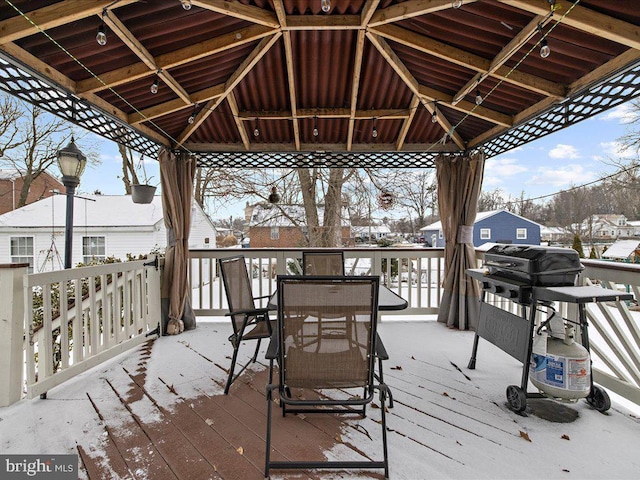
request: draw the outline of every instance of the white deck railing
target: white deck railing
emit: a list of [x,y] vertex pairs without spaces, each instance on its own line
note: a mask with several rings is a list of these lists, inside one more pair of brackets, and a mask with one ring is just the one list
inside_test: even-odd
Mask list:
[[[22,270],[10,265],[0,269],[0,314],[12,321],[0,323],[0,379],[7,388],[0,396],[0,405],[13,403],[19,399],[25,371],[29,398],[40,394],[79,373],[145,340],[145,335],[161,324],[160,299],[160,271],[143,260],[37,274],[23,275]],[[636,303],[613,302],[605,304],[589,304],[587,310],[595,382],[640,405],[640,314]],[[414,317],[437,314],[442,296],[443,266],[443,249],[399,248],[370,249],[344,249],[347,272],[356,275],[367,274],[380,275],[384,284],[409,301],[409,309],[386,313]],[[216,249],[190,251],[189,273],[192,305],[197,316],[221,316],[228,311],[216,264],[218,258],[241,254],[245,256],[251,269],[255,295],[264,296],[274,293],[276,275],[301,272],[302,249]],[[633,292],[636,299],[640,299],[640,266],[598,261],[584,260],[585,269],[580,277],[582,282]],[[487,301],[517,313],[521,307],[502,297],[487,295]],[[575,318],[575,306],[560,304],[560,310],[565,318]],[[69,308],[54,311],[58,301]],[[482,253],[478,253],[478,266],[482,263]]]
[[[402,311],[384,313],[408,316],[437,314],[442,296],[443,266],[443,249],[435,248],[357,248],[344,250],[346,274],[355,275],[380,275],[384,284],[409,302],[409,308]],[[189,280],[191,287],[191,303],[197,316],[223,316],[228,310],[224,290],[217,271],[217,259],[241,254],[245,256],[253,278],[254,296],[269,296],[275,291],[276,275],[302,273],[301,263],[302,249],[216,249],[214,250],[190,250]]]
[[147,333],[159,327],[161,322],[160,303],[160,273],[157,262],[141,260],[26,275],[24,283],[26,374],[27,394],[29,398],[46,393],[49,389],[86,370],[128,349],[145,341]]

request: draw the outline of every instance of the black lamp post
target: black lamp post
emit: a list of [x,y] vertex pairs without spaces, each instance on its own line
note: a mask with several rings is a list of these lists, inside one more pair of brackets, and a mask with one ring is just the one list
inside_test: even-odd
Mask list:
[[65,239],[65,269],[71,269],[73,228],[73,214],[75,190],[79,183],[87,161],[86,157],[76,146],[72,137],[68,145],[58,152],[58,163],[60,171],[62,174],[62,182],[66,189],[66,216]]

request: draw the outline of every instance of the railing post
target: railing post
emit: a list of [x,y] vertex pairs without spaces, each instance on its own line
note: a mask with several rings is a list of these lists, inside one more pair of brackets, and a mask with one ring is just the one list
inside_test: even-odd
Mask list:
[[164,257],[160,258],[156,255],[153,261],[156,266],[147,270],[147,306],[148,310],[147,315],[147,322],[150,323],[157,320],[161,330],[158,332],[158,336],[162,335],[163,324],[161,308],[161,273],[164,266]]
[[0,295],[2,299],[0,303],[0,383],[3,387],[0,391],[0,407],[7,406],[17,402],[21,397],[24,361],[23,357],[24,333],[24,290],[23,286],[24,276],[27,272],[28,264],[5,264],[0,266]]

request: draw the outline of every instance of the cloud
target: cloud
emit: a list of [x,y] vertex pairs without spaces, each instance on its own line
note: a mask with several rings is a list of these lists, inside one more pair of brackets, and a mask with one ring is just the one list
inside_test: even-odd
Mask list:
[[503,185],[505,180],[517,175],[527,172],[528,168],[520,164],[518,159],[506,157],[499,156],[487,159],[485,166],[485,172],[483,182],[483,188],[494,188]]
[[632,102],[627,102],[616,107],[603,114],[600,118],[606,121],[610,121],[614,120],[619,122],[625,124],[632,122],[637,116],[637,112],[634,112],[634,108]]
[[635,153],[634,149],[624,145],[622,142],[616,141],[610,142],[601,142],[599,145],[602,149],[607,157],[612,158],[635,158]]
[[540,168],[537,173],[532,176],[526,183],[528,185],[550,185],[554,187],[563,187],[582,184],[596,179],[596,173],[592,171],[588,171],[584,169],[583,165],[577,164],[570,164],[557,168]]
[[555,159],[575,159],[580,158],[577,148],[571,145],[562,144],[558,144],[553,148],[549,152],[549,157]]

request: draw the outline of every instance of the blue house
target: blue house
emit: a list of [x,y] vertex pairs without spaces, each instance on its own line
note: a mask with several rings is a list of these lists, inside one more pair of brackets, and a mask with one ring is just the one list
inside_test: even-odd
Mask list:
[[[477,213],[473,229],[473,244],[476,248],[488,242],[497,243],[518,244],[539,245],[541,240],[541,225],[504,209]],[[420,229],[426,242],[433,247],[445,247],[445,241],[441,222],[439,221]]]

